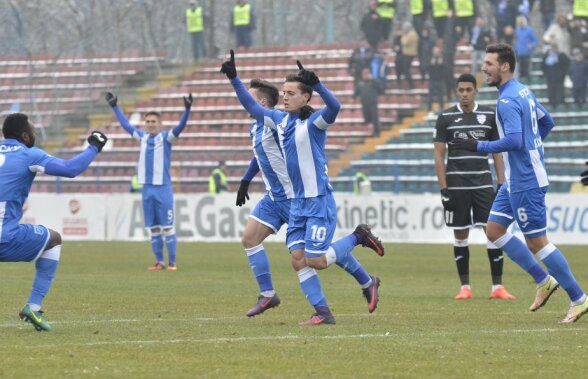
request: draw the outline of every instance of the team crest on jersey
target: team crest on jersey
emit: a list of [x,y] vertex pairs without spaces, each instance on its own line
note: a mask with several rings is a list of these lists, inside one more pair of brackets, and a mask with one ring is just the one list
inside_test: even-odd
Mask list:
[[480,124],[484,124],[487,118],[486,115],[482,114],[477,114],[476,118],[479,123]]

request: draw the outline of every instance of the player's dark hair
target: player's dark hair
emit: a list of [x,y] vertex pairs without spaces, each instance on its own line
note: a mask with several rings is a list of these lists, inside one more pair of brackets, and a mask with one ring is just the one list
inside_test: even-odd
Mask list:
[[[297,82],[302,93],[306,93],[310,95],[312,98],[313,91],[312,87],[309,86],[305,84],[300,81],[300,77],[294,74],[291,74],[286,77],[285,82]],[[310,102],[310,97],[309,100]]]
[[145,117],[152,115],[157,117],[157,118],[161,120],[161,113],[157,111],[150,111],[145,114]]
[[28,120],[28,116],[22,113],[14,113],[7,116],[3,123],[2,132],[5,138],[15,139],[22,142],[22,134],[30,130],[30,124]]
[[508,63],[510,67],[509,72],[514,73],[516,65],[516,59],[515,54],[513,49],[510,45],[502,43],[498,43],[500,44],[495,44],[487,46],[486,53],[495,53],[499,55],[497,59],[499,64]]
[[464,73],[459,76],[456,82],[456,84],[458,84],[462,82],[468,83],[472,83],[475,89],[476,87],[477,89],[477,83],[476,79],[473,75],[468,73]]
[[279,100],[279,91],[277,87],[271,83],[265,80],[259,79],[252,79],[250,83],[250,88],[255,88],[261,93],[262,97],[266,98],[268,102],[268,106],[273,109],[277,104]]

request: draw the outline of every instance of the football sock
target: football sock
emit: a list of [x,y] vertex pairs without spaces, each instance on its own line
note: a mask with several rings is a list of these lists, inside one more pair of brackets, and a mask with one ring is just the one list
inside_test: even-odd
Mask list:
[[469,254],[468,239],[462,240],[455,239],[454,244],[454,255],[458,273],[460,279],[461,285],[469,285]]
[[35,264],[36,272],[33,282],[31,294],[27,302],[33,311],[39,311],[43,300],[50,288],[58,266],[61,249],[61,245],[56,246],[43,252]]
[[549,243],[537,253],[537,257],[542,260],[545,265],[552,276],[558,281],[561,286],[565,290],[572,301],[578,301],[584,294],[574,277],[571,271],[568,263],[565,257],[557,247],[551,243]]
[[163,264],[164,264],[163,251],[163,239],[161,234],[159,233],[152,233],[151,238],[151,246],[155,256],[157,262]]
[[335,262],[342,267],[346,266],[348,257],[357,243],[357,238],[352,234],[351,234],[332,243],[327,251],[326,255],[328,266]]
[[309,267],[305,267],[298,271],[297,274],[299,278],[300,286],[303,293],[309,302],[313,307],[328,307],[326,299],[324,295],[320,279],[315,269]]
[[508,232],[507,232],[497,240],[493,242],[497,247],[503,250],[509,257],[512,260],[531,275],[537,284],[547,279],[548,275],[535,259],[533,255],[523,241]]
[[165,234],[165,244],[167,248],[168,254],[168,258],[169,264],[175,265],[176,261],[176,248],[177,244],[176,235],[174,231],[173,233],[169,234]]
[[260,293],[267,291],[273,291],[273,285],[270,271],[269,260],[262,244],[257,245],[257,246],[245,249],[250,266],[258,284]]
[[500,285],[502,282],[503,266],[504,262],[502,250],[493,248],[488,248],[487,253],[490,265],[492,280],[493,285]]
[[371,280],[371,278],[366,270],[362,266],[359,262],[353,255],[352,252],[348,254],[345,264],[340,263],[336,262],[337,265],[342,268],[348,273],[353,276],[362,288],[367,288],[367,286]]

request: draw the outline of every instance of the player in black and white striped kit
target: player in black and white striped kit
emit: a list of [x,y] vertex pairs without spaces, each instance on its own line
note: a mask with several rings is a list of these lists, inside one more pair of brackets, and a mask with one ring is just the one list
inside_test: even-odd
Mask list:
[[[433,138],[435,147],[435,167],[440,189],[446,225],[454,231],[454,254],[461,285],[460,291],[455,297],[456,301],[473,298],[469,278],[469,249],[468,245],[469,229],[475,226],[485,227],[495,195],[492,176],[488,160],[488,154],[471,152],[455,148],[450,143],[455,140],[473,138],[482,141],[486,141],[499,139],[494,109],[477,104],[475,100],[478,91],[475,77],[470,74],[463,74],[457,79],[456,92],[459,103],[443,111],[438,117]],[[503,299],[516,299],[502,285],[503,259],[502,251],[488,241],[487,248],[492,278],[492,286],[490,298]],[[492,154],[497,175],[498,188],[504,181],[502,154]],[[446,150],[448,150],[447,166],[445,162]]]

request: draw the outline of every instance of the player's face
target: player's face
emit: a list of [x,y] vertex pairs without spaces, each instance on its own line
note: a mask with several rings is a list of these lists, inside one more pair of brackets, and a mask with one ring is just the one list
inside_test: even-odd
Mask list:
[[294,113],[299,111],[302,107],[308,103],[310,96],[306,93],[302,93],[299,87],[299,82],[286,82],[283,86],[283,94],[284,110],[287,112]]
[[161,130],[161,122],[160,118],[155,115],[148,115],[145,119],[145,129],[150,135],[154,135],[158,134]]
[[502,67],[506,64],[500,65],[498,61],[498,53],[487,53],[485,56],[483,65],[482,66],[482,71],[486,76],[486,83],[490,86],[499,86],[502,81]]
[[472,83],[468,82],[459,82],[456,89],[456,94],[458,98],[461,107],[468,107],[474,104],[477,92],[477,90]]
[[30,148],[34,146],[35,145],[36,133],[35,127],[31,124],[29,122],[29,125],[28,130],[24,133],[27,137],[23,136],[24,141],[26,146]]

